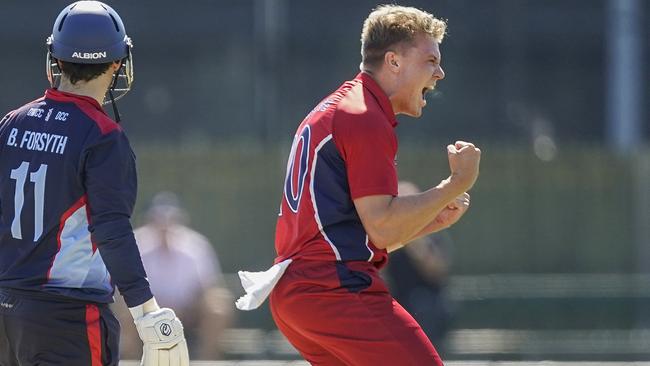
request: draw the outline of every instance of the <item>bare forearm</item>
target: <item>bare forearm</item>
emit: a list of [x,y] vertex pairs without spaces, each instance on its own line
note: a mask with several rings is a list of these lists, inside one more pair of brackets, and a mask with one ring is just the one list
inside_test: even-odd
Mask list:
[[455,200],[451,202],[426,226],[412,238],[407,243],[416,239],[447,228],[455,224],[467,211],[470,205],[470,196],[466,191],[463,194],[458,196]]
[[[424,230],[436,230],[435,226],[427,228],[441,212],[449,204],[461,195],[467,195],[467,207],[469,197],[466,192],[472,187],[478,177],[480,156],[480,151],[473,144],[461,141],[457,141],[454,145],[447,145],[448,158],[451,171],[450,177],[442,182],[437,186],[422,193],[405,196],[394,197],[385,195],[362,197],[354,200],[357,212],[369,237],[378,248],[392,249],[398,247],[411,240]],[[462,212],[453,215],[445,212],[446,219],[442,220],[449,226],[462,216]]]
[[389,253],[399,249],[412,242],[416,241],[421,238],[436,232],[446,229],[448,226],[440,222],[434,218],[435,219],[426,225],[418,232],[407,240],[390,245],[386,248]]
[[440,222],[434,218],[434,220],[429,223],[412,237],[403,243],[406,244],[418,239],[436,232],[446,229],[448,226]]
[[410,195],[393,197],[383,205],[379,202],[375,205],[363,205],[365,209],[360,213],[369,236],[373,243],[380,248],[386,248],[402,245],[411,240],[428,227],[442,210],[463,191],[447,179],[435,187],[422,193]]
[[397,243],[390,246],[386,249],[390,252],[400,248],[406,244],[416,241],[420,238],[430,234],[447,228],[453,225],[463,216],[470,206],[470,195],[466,192],[465,192],[457,197],[439,212],[437,216],[428,224],[412,237],[402,243]]

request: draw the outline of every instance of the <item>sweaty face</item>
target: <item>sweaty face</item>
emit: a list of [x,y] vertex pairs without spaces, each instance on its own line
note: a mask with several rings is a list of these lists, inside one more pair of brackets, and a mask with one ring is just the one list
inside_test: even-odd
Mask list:
[[426,94],[434,89],[437,81],[443,79],[445,75],[440,63],[441,57],[438,42],[432,37],[428,35],[420,35],[415,38],[413,44],[409,47],[404,47],[399,54],[398,60],[399,70],[397,76],[397,89],[391,101],[393,105],[394,112],[398,114],[405,114],[413,117],[417,117],[421,116],[423,107],[426,106]]

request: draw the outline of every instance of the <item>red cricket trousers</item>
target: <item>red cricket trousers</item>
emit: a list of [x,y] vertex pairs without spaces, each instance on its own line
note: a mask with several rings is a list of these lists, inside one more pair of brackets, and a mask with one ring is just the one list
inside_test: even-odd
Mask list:
[[324,262],[297,259],[292,262],[270,295],[270,305],[272,314],[277,326],[304,358],[313,365],[334,366],[342,365],[355,366],[443,366],[442,362],[435,349],[419,325],[407,311],[393,299],[375,267],[370,262]]

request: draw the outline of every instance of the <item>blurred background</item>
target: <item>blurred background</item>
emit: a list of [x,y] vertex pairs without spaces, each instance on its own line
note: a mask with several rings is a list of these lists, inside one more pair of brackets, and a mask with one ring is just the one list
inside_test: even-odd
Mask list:
[[[399,118],[400,150],[397,163],[400,177],[427,189],[448,175],[445,145],[459,139],[475,142],[483,151],[481,175],[472,193],[472,208],[456,226],[420,245],[435,251],[410,253],[415,259],[438,254],[437,279],[398,283],[386,272],[386,278],[414,304],[411,310],[423,323],[436,311],[445,319],[432,324],[443,358],[454,360],[650,360],[650,119],[649,87],[650,2],[643,0],[425,0],[399,3],[418,7],[448,20],[448,34],[441,47],[445,76],[420,119]],[[175,197],[162,203],[183,210],[176,223],[194,231],[215,251],[210,282],[194,291],[206,291],[207,310],[220,316],[215,353],[194,356],[212,359],[295,359],[299,357],[276,330],[266,306],[254,312],[235,312],[232,299],[241,295],[236,270],[265,270],[273,261],[275,224],[288,155],[295,127],[320,100],[358,72],[361,23],[378,2],[365,0],[234,0],[148,1],[106,0],[121,16],[134,43],[135,82],[133,90],[118,103],[127,133],[138,158],[139,197],[134,226],[149,225],[159,192]],[[45,75],[45,42],[55,18],[68,1],[1,0],[0,42],[2,46],[0,108],[5,112],[40,96],[48,85]],[[396,259],[394,267],[418,268],[419,264]],[[184,274],[195,267],[184,263],[174,270]]]

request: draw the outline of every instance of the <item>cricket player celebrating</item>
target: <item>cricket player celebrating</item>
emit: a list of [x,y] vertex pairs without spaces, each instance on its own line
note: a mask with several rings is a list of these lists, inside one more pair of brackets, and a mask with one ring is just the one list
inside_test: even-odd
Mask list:
[[444,77],[439,46],[446,31],[446,24],[428,13],[414,8],[389,5],[376,8],[365,21],[361,37],[362,69],[355,79],[347,82],[317,105],[298,127],[290,154],[276,234],[276,263],[269,271],[260,273],[240,272],[242,282],[248,293],[236,303],[241,310],[255,308],[269,292],[272,315],[279,329],[312,365],[395,366],[443,365],[436,350],[412,316],[393,299],[377,270],[387,262],[387,252],[397,249],[415,239],[450,226],[459,220],[469,206],[468,191],[477,180],[481,151],[471,143],[459,141],[446,147],[451,174],[434,187],[422,193],[398,197],[398,182],[395,164],[397,141],[395,131],[397,113],[419,118],[426,103],[425,96]]
[[136,196],[136,175],[134,155],[122,128],[106,114],[101,106],[107,93],[118,116],[114,101],[129,90],[132,79],[131,41],[118,14],[107,5],[97,1],[79,1],[68,6],[58,16],[48,41],[47,72],[52,88],[47,90],[44,96],[7,114],[0,123],[0,366],[48,365],[83,366],[118,365],[120,325],[107,306],[113,301],[114,283],[118,287],[131,311],[144,347],[142,365],[190,365],[182,325],[171,309],[159,308],[151,292],[132,231],[130,220]]

